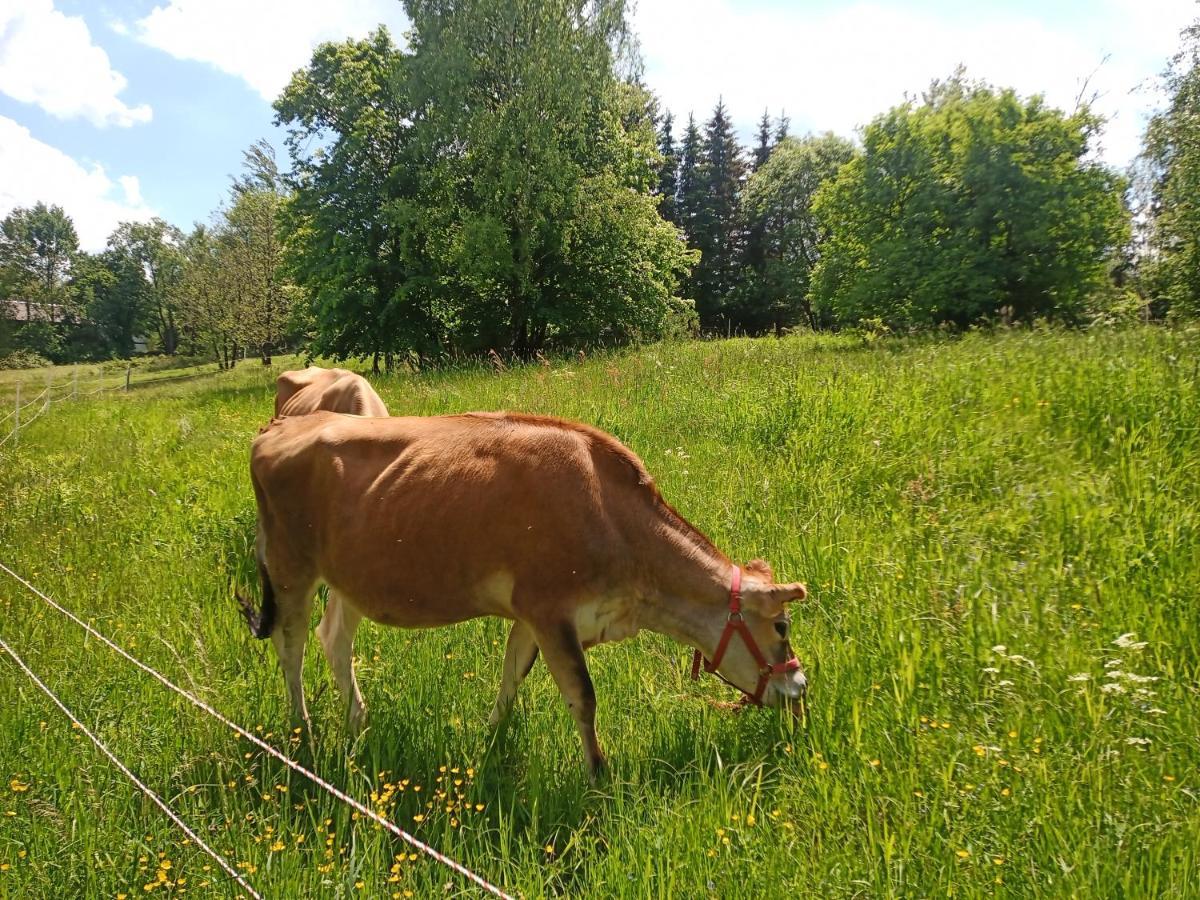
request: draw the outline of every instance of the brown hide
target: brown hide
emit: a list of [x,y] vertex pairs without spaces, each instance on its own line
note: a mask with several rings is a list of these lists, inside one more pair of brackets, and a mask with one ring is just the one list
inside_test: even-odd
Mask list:
[[285,372],[278,377],[275,410],[275,416],[300,416],[323,410],[363,416],[379,417],[389,415],[386,406],[367,380],[358,374],[340,368],[326,369],[315,365],[305,369]]

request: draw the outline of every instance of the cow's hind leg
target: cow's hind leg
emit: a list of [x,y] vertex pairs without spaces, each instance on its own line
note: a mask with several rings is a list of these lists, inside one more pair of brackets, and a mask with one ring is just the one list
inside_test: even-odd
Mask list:
[[536,630],[536,639],[545,661],[576,723],[581,739],[590,776],[593,781],[606,764],[596,737],[595,724],[596,701],[594,688],[587,668],[583,649],[573,624],[565,621]]
[[515,700],[519,686],[532,668],[538,653],[538,646],[533,630],[526,624],[520,621],[514,621],[507,642],[503,666],[502,681],[494,707],[489,719],[489,724],[494,728],[508,715]]
[[348,701],[348,723],[353,734],[359,732],[365,723],[366,711],[356,679],[353,664],[353,644],[355,632],[362,617],[361,613],[331,588],[329,592],[329,602],[317,632],[339,688]]
[[302,680],[304,655],[314,595],[315,585],[310,579],[300,584],[294,584],[284,587],[275,581],[277,616],[270,636],[280,661],[289,695],[293,727],[304,728],[311,736],[311,725],[306,707]]

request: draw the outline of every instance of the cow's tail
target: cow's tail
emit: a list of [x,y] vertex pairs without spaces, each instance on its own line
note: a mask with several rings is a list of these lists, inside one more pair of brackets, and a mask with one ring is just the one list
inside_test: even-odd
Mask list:
[[235,593],[243,616],[246,620],[254,637],[261,640],[270,637],[274,627],[277,611],[274,589],[264,562],[258,558],[258,569],[262,586],[262,604],[260,609],[255,609],[254,604],[239,592]]

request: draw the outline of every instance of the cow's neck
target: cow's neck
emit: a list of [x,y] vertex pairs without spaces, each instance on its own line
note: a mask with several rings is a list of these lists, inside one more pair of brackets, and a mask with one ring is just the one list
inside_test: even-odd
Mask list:
[[666,521],[657,529],[656,540],[650,542],[644,571],[641,609],[638,617],[640,625],[702,650],[707,655],[712,655],[728,614],[731,562],[706,542],[699,540],[687,529]]

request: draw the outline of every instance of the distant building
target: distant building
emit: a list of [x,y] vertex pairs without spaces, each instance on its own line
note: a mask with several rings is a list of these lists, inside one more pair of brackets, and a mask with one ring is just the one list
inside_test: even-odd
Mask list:
[[0,302],[0,308],[3,312],[4,317],[16,322],[22,323],[32,321],[60,323],[68,320],[67,308],[59,304],[49,304],[21,299],[10,298]]

